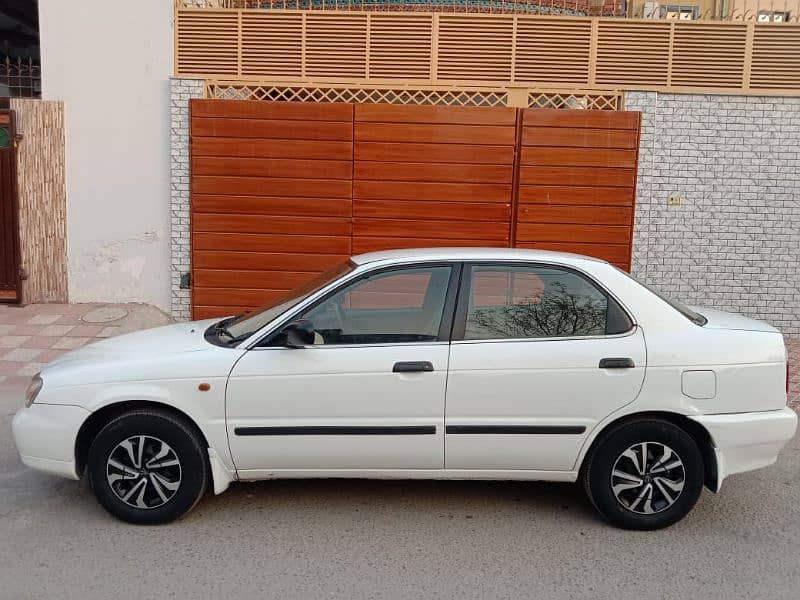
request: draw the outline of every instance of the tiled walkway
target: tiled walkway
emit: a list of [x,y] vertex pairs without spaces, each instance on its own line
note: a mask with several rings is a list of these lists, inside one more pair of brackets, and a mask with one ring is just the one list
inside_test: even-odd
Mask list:
[[100,339],[170,322],[169,317],[154,307],[140,304],[118,304],[114,305],[94,304],[41,304],[22,307],[0,305],[0,385],[17,387],[27,386],[31,376],[40,370],[43,365],[67,351]]

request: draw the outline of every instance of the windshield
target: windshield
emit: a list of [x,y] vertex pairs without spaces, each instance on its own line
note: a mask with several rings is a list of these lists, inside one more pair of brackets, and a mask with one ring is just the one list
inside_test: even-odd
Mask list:
[[276,298],[272,301],[257,309],[247,312],[232,319],[220,321],[214,327],[224,330],[232,340],[239,341],[245,339],[313,293],[335,280],[352,271],[356,266],[353,262],[348,260],[324,272],[302,285]]
[[698,326],[703,326],[709,321],[703,315],[693,310],[682,302],[670,298],[655,290],[621,269],[616,269],[658,297],[680,313],[685,317]]

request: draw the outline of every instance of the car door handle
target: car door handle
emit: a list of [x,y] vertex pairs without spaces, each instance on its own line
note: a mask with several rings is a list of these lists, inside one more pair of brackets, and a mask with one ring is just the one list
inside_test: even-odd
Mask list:
[[630,358],[602,358],[599,363],[599,368],[606,369],[611,369],[634,368],[636,363]]
[[412,361],[408,362],[396,362],[393,367],[393,372],[396,373],[419,372],[430,372],[434,370],[432,363],[428,361]]

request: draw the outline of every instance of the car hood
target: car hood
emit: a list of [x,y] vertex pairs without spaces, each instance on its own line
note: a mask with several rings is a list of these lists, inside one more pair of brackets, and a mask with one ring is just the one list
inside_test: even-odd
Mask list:
[[776,333],[779,331],[776,328],[766,323],[747,317],[741,315],[703,307],[692,307],[692,309],[705,317],[708,321],[704,327],[711,329],[722,329],[737,330],[756,331]]
[[242,351],[235,349],[218,347],[205,340],[204,331],[218,319],[175,324],[140,331],[102,340],[67,353],[47,364],[42,371],[42,377],[52,385],[74,385],[122,381],[183,378],[197,376],[198,371],[208,376],[227,375],[231,366]]

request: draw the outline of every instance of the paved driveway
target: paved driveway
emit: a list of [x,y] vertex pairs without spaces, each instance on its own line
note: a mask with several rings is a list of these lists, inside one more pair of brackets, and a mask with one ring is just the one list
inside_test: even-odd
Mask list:
[[224,496],[207,496],[183,522],[159,527],[133,527],[114,520],[96,504],[85,484],[53,478],[28,470],[19,461],[9,435],[11,416],[21,402],[21,389],[5,382],[0,393],[0,598],[181,598],[185,597],[368,598],[462,597],[467,598],[800,598],[800,437],[796,437],[772,468],[729,478],[719,496],[705,492],[693,513],[678,525],[660,532],[641,533],[616,530],[599,521],[576,486],[559,484],[467,482],[284,481],[234,485]]

